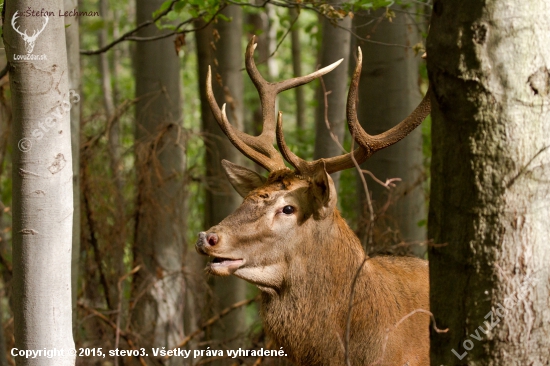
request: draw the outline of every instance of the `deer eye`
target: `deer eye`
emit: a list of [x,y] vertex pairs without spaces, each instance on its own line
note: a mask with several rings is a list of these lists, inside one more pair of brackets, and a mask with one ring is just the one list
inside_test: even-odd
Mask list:
[[282,212],[287,215],[289,215],[295,212],[293,211],[295,210],[293,206],[287,205],[288,206],[284,206]]

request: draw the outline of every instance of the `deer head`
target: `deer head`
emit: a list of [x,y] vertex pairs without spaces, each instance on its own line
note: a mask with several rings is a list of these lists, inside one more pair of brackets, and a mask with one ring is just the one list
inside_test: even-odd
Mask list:
[[[396,143],[417,127],[430,112],[429,96],[425,97],[412,114],[396,126],[384,133],[374,136],[367,134],[358,122],[356,111],[357,94],[363,56],[359,47],[357,64],[350,86],[347,103],[347,113],[348,127],[358,147],[352,152],[340,156],[308,162],[300,158],[290,151],[284,140],[281,111],[275,121],[275,100],[278,93],[307,83],[329,72],[339,65],[342,59],[309,75],[273,83],[268,82],[260,75],[254,63],[253,54],[256,45],[253,37],[247,47],[245,61],[247,71],[259,93],[263,117],[263,130],[259,136],[251,136],[233,128],[229,122],[225,110],[225,104],[220,109],[213,95],[210,69],[207,76],[207,98],[214,115],[221,128],[236,148],[246,156],[270,172],[267,179],[252,171],[224,160],[222,164],[230,183],[245,200],[237,210],[218,225],[205,232],[200,232],[196,247],[199,253],[212,256],[214,260],[209,264],[209,271],[216,275],[235,275],[260,286],[276,286],[287,276],[282,263],[285,257],[294,256],[296,248],[291,247],[293,242],[303,242],[305,236],[304,227],[308,220],[317,221],[334,213],[337,199],[333,183],[329,174],[354,167],[354,159],[359,165],[377,151]],[[283,158],[295,168],[293,172],[285,166]],[[276,137],[280,153],[272,145]]]
[[50,18],[46,15],[44,17],[45,20],[41,29],[39,30],[34,30],[31,36],[27,35],[27,31],[21,32],[16,24],[16,19],[19,18],[17,10],[12,17],[11,24],[13,28],[17,33],[21,35],[25,43],[25,47],[28,54],[32,53],[34,48],[36,39],[42,32],[45,28]]
[[[207,98],[213,113],[221,128],[236,148],[247,157],[268,170],[269,176],[265,178],[253,171],[224,160],[222,164],[230,183],[244,199],[240,207],[217,225],[200,234],[195,248],[199,253],[213,258],[206,269],[209,273],[220,276],[234,275],[258,286],[263,293],[262,312],[266,328],[297,363],[310,365],[325,364],[342,364],[340,341],[346,320],[346,301],[342,299],[349,295],[349,287],[365,256],[359,240],[341,217],[336,207],[337,195],[330,174],[362,163],[374,153],[399,141],[417,127],[430,112],[430,103],[428,94],[408,117],[390,130],[375,136],[368,135],[359,124],[356,112],[357,94],[363,56],[359,48],[357,63],[350,85],[347,102],[347,120],[349,130],[358,146],[354,151],[339,156],[308,162],[295,155],[286,145],[283,133],[281,111],[275,119],[275,100],[278,93],[309,82],[333,70],[342,60],[308,75],[274,83],[265,81],[255,66],[253,54],[256,45],[253,37],[247,47],[245,59],[246,69],[259,93],[263,117],[263,130],[259,136],[251,136],[233,128],[227,117],[224,104],[220,109],[213,95],[210,69],[207,76]],[[417,305],[427,308],[427,267],[423,261],[411,259],[412,263],[394,269],[403,279],[388,278],[388,282],[411,281],[410,268],[420,273],[418,284],[408,286],[423,296],[417,302],[404,293],[397,306],[377,309],[379,326],[358,325],[362,320],[355,321],[352,327],[359,327],[361,331],[351,330],[355,334],[358,353],[362,353],[364,339],[373,339],[373,333],[379,335],[398,320],[399,313]],[[395,349],[387,349],[397,357],[387,364],[404,364],[414,352],[421,352],[423,361],[427,356],[427,325],[422,333],[422,344],[406,356]],[[383,296],[389,286],[383,287],[372,296],[365,298],[369,306],[357,308],[357,319],[370,319],[375,305],[373,298]],[[376,351],[357,359],[353,364],[368,364],[380,355],[380,345]],[[364,267],[367,274],[378,265],[385,269],[393,267],[398,261],[382,265],[375,260]],[[378,281],[362,277],[358,282],[364,290]],[[293,166],[293,170],[286,167],[283,158]],[[414,337],[411,332],[400,338]],[[279,151],[272,145],[275,138]],[[392,339],[392,345],[400,343]]]

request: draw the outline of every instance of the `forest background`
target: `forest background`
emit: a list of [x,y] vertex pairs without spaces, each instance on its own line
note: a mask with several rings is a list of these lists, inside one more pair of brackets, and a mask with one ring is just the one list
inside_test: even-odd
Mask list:
[[[493,61],[499,50],[478,55],[480,45],[514,28],[504,26],[490,33],[484,17],[502,19],[505,0],[492,1],[483,14],[478,5],[413,0],[340,2],[135,0],[127,1],[11,1],[3,5],[3,35],[6,48],[23,40],[18,28],[47,30],[36,39],[35,52],[45,49],[40,37],[49,37],[49,51],[66,49],[68,85],[70,109],[71,139],[65,147],[72,151],[73,189],[58,193],[74,202],[72,233],[72,329],[76,348],[139,350],[143,348],[229,349],[274,347],[262,329],[256,302],[258,290],[236,278],[209,278],[204,272],[205,260],[193,250],[197,233],[221,221],[242,201],[229,185],[220,167],[221,158],[253,168],[232,146],[214,121],[204,96],[207,67],[212,66],[214,93],[219,104],[226,103],[230,122],[254,136],[261,131],[261,113],[256,91],[244,71],[243,50],[254,34],[256,38],[255,60],[266,80],[277,81],[308,73],[342,58],[345,62],[320,80],[280,95],[277,109],[284,112],[286,141],[293,151],[307,159],[334,156],[352,147],[345,129],[345,100],[358,45],[363,51],[358,117],[366,131],[375,135],[395,125],[412,111],[429,87],[423,56],[431,12],[437,16],[432,22],[431,80],[436,87],[438,125],[432,130],[430,118],[402,142],[375,155],[358,171],[352,169],[333,176],[339,192],[339,207],[370,255],[388,254],[430,256],[432,309],[443,326],[465,329],[432,342],[432,356],[456,360],[450,350],[459,347],[468,336],[467,324],[482,324],[483,315],[504,296],[525,285],[532,275],[541,279],[525,305],[534,316],[525,320],[519,307],[500,334],[487,338],[469,354],[470,359],[487,357],[482,351],[488,346],[497,359],[499,347],[529,361],[543,355],[521,351],[524,345],[534,351],[548,324],[542,320],[548,301],[548,273],[539,263],[550,251],[541,249],[545,231],[538,223],[547,207],[545,189],[522,177],[545,177],[546,142],[530,140],[545,135],[546,124],[533,124],[538,130],[508,135],[499,133],[500,124],[519,119],[494,117],[524,97],[523,108],[540,108],[540,118],[547,118],[548,68],[529,66],[524,90],[514,83],[497,84],[520,92],[513,103],[485,102],[484,90],[489,90],[493,79],[481,77],[485,60]],[[21,256],[13,251],[21,240],[17,210],[24,173],[17,165],[40,153],[48,138],[23,141],[19,117],[20,110],[42,107],[26,100],[13,87],[20,79],[17,64],[3,58],[0,67],[0,308],[1,314],[0,365],[15,364],[10,352],[17,340],[16,316],[24,311],[14,294],[22,287],[22,276],[14,276]],[[191,360],[140,355],[106,358],[92,354],[76,358],[77,365],[286,364],[284,358],[244,357],[230,360],[207,355]],[[51,264],[36,295],[45,296],[60,285],[54,276],[69,270]],[[514,33],[503,38],[521,47],[544,38],[535,21],[531,38]],[[513,19],[529,19],[549,12],[541,0],[539,13],[508,5],[519,15]],[[56,16],[14,18],[15,10],[53,10]],[[64,26],[65,40],[52,38],[46,25]],[[527,200],[500,200],[510,187]],[[48,265],[60,252],[34,251]],[[545,60],[531,54],[532,46],[516,57],[521,60]],[[60,9],[84,11],[80,17],[56,15]],[[505,56],[502,71],[522,64]],[[431,133],[438,133],[431,167]],[[445,216],[447,201],[461,208]],[[511,333],[515,342],[497,343]],[[57,154],[54,167],[62,166],[64,159]],[[454,150],[463,152],[466,159],[455,159]],[[542,158],[539,171],[528,168]],[[437,199],[428,202],[430,186]],[[57,132],[41,129],[49,139]],[[493,182],[509,182],[503,190]],[[532,216],[530,206],[543,208]],[[451,292],[445,281],[456,281]],[[430,240],[426,235],[430,210]],[[482,82],[489,87],[468,89]],[[484,124],[483,118],[500,122]]]

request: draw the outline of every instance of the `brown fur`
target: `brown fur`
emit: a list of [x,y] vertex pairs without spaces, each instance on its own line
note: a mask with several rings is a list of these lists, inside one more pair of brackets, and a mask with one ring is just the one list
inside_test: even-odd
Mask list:
[[[245,263],[242,268],[227,272],[212,270],[214,274],[226,275],[232,273],[255,284],[263,291],[261,313],[266,330],[285,351],[293,361],[300,365],[345,365],[344,348],[352,284],[357,271],[362,267],[355,286],[351,318],[349,349],[351,365],[400,365],[416,366],[429,364],[429,316],[420,312],[403,319],[416,309],[428,310],[428,262],[416,258],[394,257],[382,257],[368,258],[363,265],[365,254],[357,237],[342,218],[336,207],[336,196],[332,181],[324,170],[312,178],[299,177],[288,171],[281,171],[270,174],[267,182],[251,191],[236,211],[206,233],[216,233],[220,241],[210,246],[202,232],[196,248],[200,253],[222,258],[243,259]],[[296,207],[296,212],[290,216],[280,212],[285,205]],[[233,185],[242,183],[232,180]],[[248,178],[240,175],[241,180]]]

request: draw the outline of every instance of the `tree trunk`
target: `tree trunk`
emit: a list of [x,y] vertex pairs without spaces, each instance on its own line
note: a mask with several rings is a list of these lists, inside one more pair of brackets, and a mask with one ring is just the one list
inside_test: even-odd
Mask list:
[[[292,55],[293,71],[294,77],[302,76],[302,68],[300,35],[301,31],[300,25],[298,20],[296,20],[291,30],[291,45]],[[294,89],[296,101],[296,123],[298,131],[303,131],[305,127],[306,111],[306,105],[304,97],[304,89],[299,87]],[[291,22],[298,18],[299,14],[298,10],[295,8],[289,8],[289,14],[291,18]]]
[[[113,181],[113,200],[115,204],[114,226],[116,229],[112,231],[111,242],[108,247],[109,249],[109,256],[107,256],[105,265],[110,269],[111,274],[106,296],[111,304],[115,304],[119,298],[117,282],[124,274],[125,270],[124,263],[124,257],[126,249],[125,243],[127,238],[126,223],[125,200],[123,194],[123,181],[121,165],[120,119],[115,117],[116,110],[112,85],[112,79],[111,68],[109,62],[109,54],[112,54],[113,58],[118,50],[112,50],[107,53],[103,53],[98,56],[99,68],[101,80],[101,90],[103,97],[103,103],[105,114],[105,123],[108,129],[107,134],[108,138],[109,164]],[[99,12],[102,16],[103,20],[107,24],[112,21],[112,13],[109,7],[108,0],[99,0]],[[98,41],[99,47],[105,46],[108,42],[108,27],[107,25],[98,32]],[[115,60],[114,65],[118,62]],[[116,86],[116,79],[114,83]]]
[[[136,305],[135,324],[143,340],[142,346],[171,348],[183,338],[183,320],[184,286],[182,271],[184,251],[184,209],[183,178],[185,166],[185,156],[182,123],[180,61],[175,51],[172,39],[166,38],[161,40],[137,43],[135,59],[136,97],[141,98],[136,105],[136,167],[138,179],[138,195],[134,262],[142,266],[134,281],[134,296],[144,293]],[[137,25],[151,18],[151,14],[161,6],[163,0],[136,0]],[[145,38],[161,33],[156,27],[146,27],[138,35]],[[172,358],[170,364],[181,364],[182,359]]]
[[62,17],[50,16],[46,25],[33,44],[18,34],[10,24],[16,12],[18,16],[15,21],[21,32],[41,29],[45,21],[45,17],[30,17],[20,16],[23,9],[64,9],[63,1],[9,1],[6,5],[3,32],[8,59],[10,63],[10,83],[13,113],[13,171],[13,299],[15,338],[15,347],[19,350],[65,349],[64,354],[54,358],[33,358],[16,357],[17,365],[74,365],[76,357],[67,351],[73,348],[71,298],[71,257],[73,214],[73,182],[70,115],[69,73],[67,59],[64,22]]
[[[316,133],[314,153],[314,159],[336,156],[343,153],[342,148],[331,138],[331,132],[343,146],[343,139],[346,128],[346,105],[348,85],[348,62],[343,62],[334,70],[321,78],[324,82],[325,90],[320,86],[317,91],[317,106],[315,114],[315,125]],[[324,67],[342,58],[347,59],[350,54],[350,32],[337,27],[324,17],[320,15],[320,21],[322,29],[322,40],[319,66]],[[339,26],[345,28],[351,28],[351,19],[347,17],[337,22]],[[340,172],[331,174],[338,192]],[[327,121],[330,126],[330,132],[327,126]],[[325,96],[325,92],[331,93]]]
[[429,215],[429,236],[437,246],[430,247],[430,304],[439,328],[450,328],[446,334],[431,334],[431,365],[451,364],[470,365],[547,365],[550,358],[548,345],[550,296],[550,256],[548,219],[550,215],[550,111],[549,106],[550,84],[550,32],[550,4],[545,0],[531,1],[529,5],[509,0],[493,0],[481,2],[472,0],[435,1],[427,47],[429,76],[432,88],[433,143],[431,200]]
[[[228,117],[232,124],[242,131],[243,121],[243,72],[240,70],[244,67],[242,42],[242,9],[237,6],[229,6],[222,11],[226,17],[231,18],[230,22],[220,20],[216,25],[216,29],[219,35],[219,39],[215,44],[214,56],[213,79],[213,86],[216,99],[219,104],[227,103],[227,111]],[[223,133],[214,119],[206,116],[211,113],[205,99],[202,99],[203,109],[203,130],[205,134],[207,177],[207,189],[205,209],[205,228],[215,225],[235,210],[243,200],[231,187],[221,167],[221,160],[226,159],[238,164],[241,162],[241,155],[232,145],[228,139]],[[218,312],[246,297],[246,282],[235,277],[212,277],[212,283],[215,297],[214,312]],[[244,309],[239,309],[231,313],[213,326],[212,338],[224,342],[230,349],[235,343],[228,344],[226,340],[234,338],[246,330]],[[205,82],[204,70],[199,74],[203,76],[200,80],[201,88]],[[201,63],[200,67],[206,66]]]
[[[78,280],[80,261],[80,241],[81,237],[80,224],[80,102],[80,89],[81,85],[80,64],[80,60],[79,23],[78,18],[65,17],[65,33],[67,48],[67,54],[69,78],[69,89],[73,91],[75,98],[70,112],[71,130],[72,164],[73,174],[73,203],[74,207],[73,216],[72,247],[72,287],[73,328],[76,324],[76,312],[78,289]],[[78,0],[64,0],[65,9],[76,9],[78,4]]]
[[[6,107],[6,102],[3,97],[0,101],[0,182],[2,182],[2,177],[7,166],[5,163],[10,137],[11,129],[10,124],[11,116]],[[6,208],[4,198],[1,194],[0,197],[0,256],[5,259],[5,255],[11,248],[7,239],[7,233],[6,228],[11,227],[11,218],[8,220],[4,214]],[[2,327],[0,330],[0,366],[8,366],[6,351],[6,341]],[[1,269],[0,273],[3,281],[3,286],[10,286],[11,278],[11,271],[8,267],[8,264],[2,259]],[[5,52],[3,39],[0,38],[0,69],[3,70],[7,63]],[[0,309],[0,319],[6,319],[3,305]],[[0,302],[3,301],[3,297],[10,298],[9,291],[5,291],[0,298]],[[11,314],[10,308],[6,307],[7,312]],[[0,326],[4,323],[0,320]]]
[[[385,16],[386,8],[374,12],[371,16],[356,16],[354,21],[357,32],[362,38],[367,38],[375,42],[357,41],[363,52],[363,67],[360,81],[358,117],[365,130],[371,134],[378,134],[390,129],[412,112],[421,100],[418,78],[420,55],[416,55],[410,47],[420,41],[418,30],[409,15],[396,11],[396,17],[390,22]],[[361,166],[383,182],[392,178],[401,179],[391,191],[366,176],[369,189],[372,193],[372,200],[375,217],[373,230],[375,247],[366,248],[370,250],[385,249],[389,246],[404,242],[409,244],[416,243],[424,243],[426,239],[426,229],[417,224],[426,217],[424,190],[422,186],[424,179],[421,129],[419,127],[400,142],[377,153]],[[369,214],[365,214],[367,206],[362,181],[358,178],[358,189],[362,192],[359,210],[363,222],[369,220]],[[417,256],[424,257],[425,246],[413,245],[411,249]],[[368,234],[365,230],[361,230],[362,243],[366,243]]]

